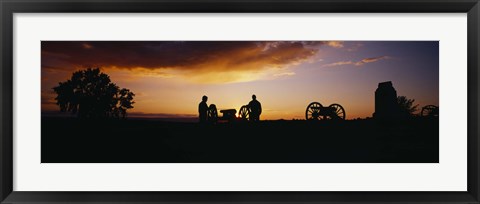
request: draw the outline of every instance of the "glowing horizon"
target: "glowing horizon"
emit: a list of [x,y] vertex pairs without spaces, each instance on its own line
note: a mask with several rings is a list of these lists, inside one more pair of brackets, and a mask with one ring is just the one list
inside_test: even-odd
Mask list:
[[103,72],[109,75],[112,81],[122,88],[127,88],[136,94],[134,108],[129,110],[129,114],[178,117],[192,117],[198,115],[197,108],[203,94],[208,96],[208,104],[215,103],[218,109],[239,109],[251,100],[251,95],[255,93],[263,108],[261,119],[304,119],[307,105],[315,101],[325,106],[335,103],[341,104],[345,108],[347,119],[371,117],[374,110],[374,92],[380,82],[391,81],[399,96],[403,95],[414,100],[421,107],[427,105],[438,105],[439,97],[439,68],[438,41],[292,41],[181,41],[43,41],[41,58],[42,62],[42,112],[59,111],[52,88],[60,82],[68,80],[74,71],[90,67],[100,67]]

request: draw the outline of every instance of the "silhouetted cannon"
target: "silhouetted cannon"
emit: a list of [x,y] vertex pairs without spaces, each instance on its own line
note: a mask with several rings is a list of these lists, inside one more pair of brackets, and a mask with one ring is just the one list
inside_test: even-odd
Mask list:
[[439,107],[438,107],[434,105],[428,105],[423,107],[421,112],[421,116],[438,116],[439,114]]
[[306,113],[306,120],[318,120],[322,119],[339,120],[345,120],[345,116],[346,116],[344,108],[341,105],[337,104],[331,104],[331,105],[327,107],[323,107],[319,102],[312,102],[307,106]]
[[239,118],[243,120],[247,121],[249,120],[250,112],[251,112],[249,107],[247,105],[243,105],[240,109],[239,114]]
[[226,120],[230,122],[233,122],[236,118],[236,110],[234,109],[226,109],[224,110],[220,110],[220,112],[224,115],[220,118],[218,119],[222,120]]
[[218,115],[217,110],[215,104],[211,104],[208,109],[207,112],[207,121],[211,123],[216,123],[218,119]]
[[217,123],[219,120],[222,121],[234,122],[236,119],[236,109],[230,109],[220,110],[221,114],[222,112],[222,117],[219,117],[218,114],[217,110],[216,105],[212,104],[209,107],[207,114],[208,120],[208,121],[212,123]]

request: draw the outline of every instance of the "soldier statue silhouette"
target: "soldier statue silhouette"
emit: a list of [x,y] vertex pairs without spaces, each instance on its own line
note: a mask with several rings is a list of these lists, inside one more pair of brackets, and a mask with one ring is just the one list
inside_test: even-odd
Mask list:
[[202,100],[199,104],[198,108],[199,116],[199,122],[202,123],[207,123],[207,117],[208,107],[207,103],[208,97],[204,95],[202,98]]
[[252,95],[252,99],[249,103],[248,106],[250,110],[250,114],[249,117],[250,121],[259,121],[260,119],[260,114],[262,113],[262,109],[261,104],[257,99],[256,101],[256,95]]

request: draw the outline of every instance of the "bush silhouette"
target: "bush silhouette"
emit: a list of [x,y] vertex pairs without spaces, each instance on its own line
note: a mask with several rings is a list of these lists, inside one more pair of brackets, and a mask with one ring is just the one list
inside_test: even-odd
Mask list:
[[134,104],[133,97],[136,95],[126,88],[121,89],[111,81],[109,76],[101,72],[99,68],[87,68],[89,69],[73,72],[71,79],[64,82],[59,82],[59,85],[53,88],[54,91],[57,95],[56,102],[62,112],[70,112],[82,118],[125,118],[127,109],[132,109]]
[[402,114],[404,116],[413,116],[414,114],[418,109],[418,104],[414,105],[415,99],[409,99],[405,96],[399,96],[397,97],[397,101],[399,108],[400,114]]

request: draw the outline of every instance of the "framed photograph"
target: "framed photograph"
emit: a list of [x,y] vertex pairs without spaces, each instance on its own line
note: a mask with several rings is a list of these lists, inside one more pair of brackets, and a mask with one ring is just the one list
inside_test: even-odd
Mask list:
[[63,1],[1,1],[1,84],[1,203],[106,202],[199,203],[264,202],[300,203],[391,202],[414,203],[479,203],[478,151],[479,7],[478,0],[456,1],[320,1],[162,1]]

